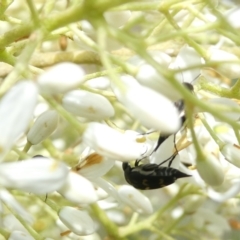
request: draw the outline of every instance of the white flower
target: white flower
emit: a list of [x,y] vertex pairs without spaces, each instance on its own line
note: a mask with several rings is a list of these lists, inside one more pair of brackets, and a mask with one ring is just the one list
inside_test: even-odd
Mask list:
[[90,21],[84,20],[83,21],[82,19],[81,24],[82,31],[88,35],[90,35],[90,36],[95,34],[95,31],[93,27],[89,22]]
[[198,229],[205,229],[209,232],[213,234],[215,236],[220,236],[227,231],[231,230],[230,229],[230,227],[226,219],[221,216],[221,215],[216,213],[209,208],[199,208],[195,214],[191,217],[191,221],[195,228]]
[[114,166],[115,163],[116,162],[110,159],[107,159],[98,154],[94,153],[93,153],[88,156],[73,169],[77,171],[78,171],[79,174],[90,180],[95,179],[104,175]]
[[240,7],[238,6],[236,7],[231,9],[225,13],[226,18],[230,25],[234,28],[240,28],[240,25],[238,19],[239,21]]
[[7,92],[1,100],[0,105],[0,147],[1,151],[0,152],[0,161],[12,146],[20,135],[25,131],[33,114],[34,109],[37,102],[37,96],[38,92],[35,84],[29,81],[24,81],[17,84]]
[[223,183],[224,179],[224,173],[221,165],[219,161],[212,153],[205,151],[205,155],[204,159],[196,159],[197,164],[196,165],[198,172],[202,179],[208,184],[214,186],[220,185]]
[[221,152],[225,158],[225,160],[226,160],[234,165],[239,168],[240,168],[240,146],[233,144],[229,143],[229,144],[224,145],[222,149],[221,148]]
[[127,10],[125,11],[114,11],[104,12],[104,17],[108,24],[116,28],[118,28],[124,25],[128,20],[131,16],[131,11]]
[[80,85],[83,81],[83,78],[85,74],[85,71],[79,66],[75,64],[68,62],[64,62],[66,63],[61,63],[57,64],[38,77],[37,82],[39,86],[41,93],[45,94],[56,95],[54,94],[64,93],[73,89]]
[[89,235],[95,232],[95,228],[93,220],[91,218],[86,211],[82,211],[75,208],[69,207],[63,207],[59,212],[59,217],[62,222],[74,233],[80,236]]
[[118,193],[122,201],[128,205],[135,211],[142,214],[150,214],[154,211],[153,210],[150,200],[146,197],[138,190],[131,186],[126,185],[122,185],[118,190]]
[[18,230],[11,232],[10,236],[9,236],[8,240],[34,240],[34,239],[31,235],[26,232],[16,231]]
[[104,77],[99,77],[92,79],[91,79],[86,82],[86,85],[92,88],[94,88],[104,90],[108,89],[110,86],[110,81],[108,77],[106,77],[102,76]]
[[[34,223],[34,219],[32,215],[29,213],[27,211],[7,190],[3,188],[0,188],[0,200],[7,206],[12,209],[26,221],[27,223],[32,224]],[[10,222],[15,225],[15,224],[19,225],[13,220]],[[18,230],[22,230],[20,227]],[[10,225],[7,226],[10,227]]]
[[180,128],[180,124],[179,115],[178,111],[172,102],[162,95],[146,87],[144,87],[137,83],[135,79],[130,76],[122,76],[121,80],[125,86],[125,91],[121,91],[114,86],[113,85],[113,89],[118,99],[129,111],[137,120],[146,127],[155,129],[167,134],[171,133],[175,133]]
[[88,204],[96,202],[98,198],[93,186],[89,181],[77,173],[72,171],[70,171],[64,184],[58,191],[60,194],[70,201],[74,203],[81,204]]
[[[143,85],[152,89],[162,94],[170,99],[175,101],[179,99],[181,96],[178,91],[174,88],[172,86],[165,77],[158,73],[156,69],[142,59],[137,56],[135,56],[128,61],[140,67],[139,68],[138,71],[136,75],[136,79]],[[162,52],[158,51],[152,51],[148,53],[153,57],[154,60],[158,62],[160,66],[167,68],[168,68],[171,61],[171,57],[168,55]]]
[[185,196],[187,197],[183,199],[183,206],[185,213],[187,213],[191,214],[197,210],[204,202],[206,199],[206,197],[204,196],[199,195],[195,194],[193,194],[189,196]]
[[60,188],[64,183],[69,172],[68,168],[63,162],[59,162],[55,160],[41,157],[37,157],[32,159],[15,162],[8,162],[0,164],[0,185],[9,188],[17,189],[38,194],[45,194],[56,190]]
[[63,107],[68,111],[78,116],[87,118],[91,120],[101,120],[109,118],[113,116],[115,112],[114,113],[114,109],[111,104],[104,96],[86,91],[82,90],[76,90],[69,92],[64,96],[62,101],[63,103]]
[[[233,108],[238,109],[240,110],[238,103],[232,100],[232,99],[222,97],[220,98],[213,98],[206,100],[206,103],[215,104],[220,106],[228,107],[229,109]],[[230,111],[226,112],[227,113],[221,112],[230,119],[237,121],[239,119],[240,115],[238,112]],[[217,118],[216,120],[218,120]],[[240,68],[240,65],[239,66]]]
[[[202,63],[201,58],[194,48],[193,48],[186,45],[183,47],[182,47],[177,56],[175,60],[170,64],[169,68],[171,69],[178,70],[187,68],[191,68],[191,66],[195,66],[203,64]],[[176,74],[176,79],[180,82],[186,82],[190,83],[196,79],[196,78],[200,73],[200,67],[199,67],[192,69],[188,70],[184,70],[179,73]]]
[[240,64],[234,63],[223,63],[226,61],[239,61],[239,60],[237,56],[233,54],[220,49],[212,48],[209,51],[209,60],[219,62],[216,67],[216,69],[218,72],[231,79],[239,78],[240,76]]
[[225,123],[219,122],[221,123],[216,123],[214,127],[213,128],[214,131],[222,142],[226,143],[230,143],[235,144],[238,142],[235,134],[234,131],[230,125]]
[[37,144],[41,142],[52,134],[52,132],[56,129],[58,122],[58,115],[56,111],[52,110],[51,111],[47,111],[43,113],[38,117],[29,131],[27,135],[27,139],[32,145]]
[[102,178],[97,178],[94,180],[92,180],[93,183],[101,188],[107,193],[114,198],[119,202],[121,202],[121,199],[120,199],[118,194],[114,186],[107,181]]
[[[9,231],[13,231],[16,230],[27,233],[27,231],[17,218],[12,214],[8,214],[4,216],[2,220],[3,226],[4,227]],[[32,222],[29,224],[33,224],[33,220]]]
[[84,133],[83,138],[84,143],[91,147],[93,149],[99,154],[103,156],[107,157],[111,159],[123,161],[128,161],[134,159],[138,159],[144,151],[142,144],[138,143],[128,136],[113,129],[105,125],[98,123],[90,123]]

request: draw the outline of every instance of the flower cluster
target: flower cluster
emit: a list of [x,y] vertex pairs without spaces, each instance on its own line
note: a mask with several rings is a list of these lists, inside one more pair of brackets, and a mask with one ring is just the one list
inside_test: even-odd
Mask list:
[[[49,3],[18,0],[3,2],[0,11],[0,17],[6,21],[0,24],[0,77],[2,81],[0,91],[0,238],[15,240],[20,239],[80,239],[88,240],[140,238],[140,232],[144,230],[151,239],[232,239],[239,227],[240,200],[240,137],[239,130],[240,109],[239,105],[240,91],[239,32],[238,15],[240,7],[229,1],[130,1],[58,1]],[[27,6],[31,15],[26,16]]]

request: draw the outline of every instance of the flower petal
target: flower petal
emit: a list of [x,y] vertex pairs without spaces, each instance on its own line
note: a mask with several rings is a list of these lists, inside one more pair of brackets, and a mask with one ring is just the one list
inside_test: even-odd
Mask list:
[[93,149],[99,154],[106,157],[122,161],[128,161],[140,157],[142,152],[144,152],[143,145],[138,143],[128,136],[117,131],[105,125],[98,123],[90,123],[84,133],[83,137],[83,141],[89,146]]
[[88,179],[92,180],[103,176],[104,175],[114,166],[115,162],[115,161],[107,159],[98,154],[94,153],[92,153],[77,166],[75,168],[78,172],[79,174]]
[[223,170],[219,161],[213,154],[209,153],[204,153],[206,154],[204,159],[197,159],[197,162],[196,167],[201,178],[208,184],[212,186],[217,186],[222,184],[224,180],[224,174]]
[[16,230],[16,231],[11,232],[10,237],[9,236],[8,240],[34,240],[34,239],[31,235],[26,232],[24,232]]
[[230,143],[225,145],[224,146],[221,150],[221,152],[227,161],[231,163],[235,166],[239,168],[240,168],[240,146],[233,144]]
[[65,183],[64,184],[58,191],[60,194],[70,201],[74,203],[81,204],[88,204],[96,202],[98,198],[93,186],[89,181],[75,172],[71,171],[70,172],[67,178]]
[[[179,70],[182,69],[191,68],[192,66],[201,65],[202,63],[201,59],[199,55],[195,50],[195,49],[186,45],[183,47],[182,47],[173,63],[170,66],[171,69]],[[195,81],[196,77],[200,74],[200,68],[193,68],[195,69],[185,70],[181,71],[181,72],[176,74],[176,79],[180,82],[186,82],[191,83],[194,79]]]
[[27,139],[30,143],[34,145],[39,143],[51,135],[54,130],[56,129],[58,122],[58,115],[56,111],[52,110],[51,111],[47,111],[43,113],[38,117],[33,125],[27,135]]
[[118,190],[118,193],[121,199],[124,203],[128,205],[135,211],[142,214],[150,214],[154,211],[153,210],[150,200],[139,191],[133,187],[131,186],[126,185],[122,185]]
[[223,63],[226,61],[237,61],[239,60],[237,56],[229,52],[227,52],[223,50],[215,48],[212,48],[209,50],[210,58],[209,60],[219,62],[219,63],[216,68],[217,71],[225,76],[226,76],[231,79],[234,79],[240,77],[240,69],[239,64],[231,63]]
[[37,97],[38,93],[37,88],[35,84],[29,81],[24,81],[17,84],[12,88],[4,96],[1,100],[0,105],[0,133],[1,131],[0,140],[0,161],[6,153],[12,146],[17,139],[26,129],[33,114],[34,109],[37,102]]
[[109,118],[113,116],[114,114],[114,109],[111,104],[106,98],[99,94],[97,94],[82,90],[75,90],[66,94],[63,99],[63,107],[68,111],[74,114],[74,115],[87,118],[91,120],[101,120]]
[[130,76],[125,76],[121,78],[123,82],[126,87],[126,90],[121,92],[120,90],[113,86],[113,89],[117,97],[121,103],[123,103],[132,115],[144,125],[144,126],[158,130],[165,134],[174,133],[180,128],[180,124],[179,113],[178,111],[172,102],[162,95],[146,87],[144,87],[137,83],[135,79]]
[[16,162],[9,162],[0,164],[0,184],[5,187],[10,188],[17,189],[38,194],[45,194],[56,190],[60,188],[64,183],[69,172],[68,167],[64,163],[51,159],[40,157],[35,157],[37,158]]
[[64,93],[73,89],[83,82],[83,76],[85,75],[85,71],[79,66],[75,64],[68,62],[64,62],[66,63],[61,63],[57,64],[39,76],[37,80],[41,93],[46,94],[53,94]]
[[95,232],[95,228],[94,223],[90,216],[89,216],[87,212],[78,210],[78,209],[71,207],[63,207],[59,212],[59,217],[62,222],[74,233],[80,236],[89,235]]

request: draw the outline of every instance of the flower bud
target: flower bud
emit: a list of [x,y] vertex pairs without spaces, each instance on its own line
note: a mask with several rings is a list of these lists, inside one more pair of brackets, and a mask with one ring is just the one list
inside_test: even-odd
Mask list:
[[131,186],[126,185],[122,185],[118,190],[118,193],[122,201],[128,205],[135,211],[142,214],[150,214],[154,211],[153,210],[150,200],[138,190]]
[[47,111],[43,113],[38,117],[29,131],[27,135],[27,140],[33,145],[40,143],[42,141],[51,135],[54,130],[56,129],[58,122],[58,115],[56,111],[52,110],[51,111]]
[[209,153],[205,153],[205,158],[203,159],[196,159],[196,167],[201,178],[208,184],[212,186],[218,186],[222,184],[224,180],[224,174],[223,170],[219,161],[213,154]]
[[37,158],[14,162],[8,162],[0,164],[0,185],[4,187],[13,189],[17,189],[38,194],[45,194],[56,190],[60,188],[64,183],[69,172],[68,168],[63,162],[59,162],[55,160],[41,157],[35,157]]
[[63,63],[61,63],[57,64],[39,76],[37,80],[41,93],[46,94],[52,95],[60,93],[64,93],[73,89],[83,82],[83,78],[85,74],[85,71],[79,66],[73,63],[67,62]]
[[74,233],[80,236],[89,235],[95,232],[95,228],[94,223],[90,216],[89,216],[87,212],[78,210],[78,209],[71,207],[63,207],[59,212],[58,214],[61,221]]
[[66,94],[63,99],[63,106],[66,110],[75,115],[78,116],[87,118],[91,120],[101,120],[109,118],[113,116],[114,114],[114,109],[111,104],[106,98],[99,94],[97,94],[82,90],[75,90]]
[[96,202],[98,198],[93,186],[89,181],[75,172],[70,171],[66,180],[64,184],[58,191],[61,195],[70,201],[77,204],[88,204]]
[[0,155],[0,162],[5,154],[10,149],[17,139],[26,129],[33,114],[34,109],[37,102],[37,98],[38,94],[37,88],[35,84],[29,81],[23,81],[17,84],[6,93],[1,100],[0,105],[0,116],[2,116],[0,120],[0,150],[1,148]]

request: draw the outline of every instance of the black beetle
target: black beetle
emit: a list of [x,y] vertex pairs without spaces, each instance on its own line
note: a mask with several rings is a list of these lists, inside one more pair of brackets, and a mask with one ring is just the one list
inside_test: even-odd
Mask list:
[[125,178],[128,183],[134,187],[138,189],[145,190],[156,189],[164,187],[169,185],[175,182],[178,178],[188,177],[192,176],[184,173],[174,168],[168,167],[163,167],[158,164],[152,164],[150,163],[139,165],[139,161],[136,160],[134,168],[130,166],[129,163],[125,162],[121,165],[124,171]]

